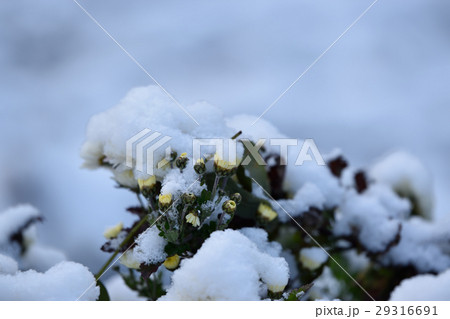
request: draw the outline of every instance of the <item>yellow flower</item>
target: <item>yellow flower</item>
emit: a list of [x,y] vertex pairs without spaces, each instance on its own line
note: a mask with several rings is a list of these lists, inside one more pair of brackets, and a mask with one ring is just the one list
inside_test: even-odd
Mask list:
[[200,220],[197,214],[198,213],[192,212],[186,216],[186,220],[187,222],[192,224],[195,228],[196,227],[200,226]]
[[268,285],[268,290],[274,293],[279,293],[284,291],[285,287],[286,286],[276,285]]
[[159,204],[160,210],[165,210],[169,208],[172,203],[172,194],[170,193],[162,195],[162,193],[159,197]]
[[225,213],[232,214],[235,212],[236,208],[236,203],[232,200],[228,200],[223,203],[222,208]]
[[234,173],[237,168],[239,164],[237,160],[233,161],[228,161],[221,159],[217,152],[214,156],[214,166],[216,174],[220,176],[228,176],[234,174]]
[[278,216],[276,212],[269,206],[263,203],[260,203],[259,207],[257,212],[260,217],[265,220],[269,222],[272,221]]
[[123,223],[121,222],[115,226],[108,228],[103,234],[106,239],[110,239],[116,237],[120,233],[123,228]]
[[177,268],[180,262],[180,258],[176,253],[176,255],[169,257],[164,261],[163,265],[169,270],[173,270]]
[[138,179],[138,183],[139,187],[141,190],[149,188],[152,188],[156,183],[156,177],[153,175],[146,179]]
[[139,269],[140,267],[140,262],[134,257],[133,252],[132,250],[128,250],[121,256],[119,260],[121,264],[122,264],[127,267],[133,269]]
[[181,154],[180,157],[187,157],[187,153],[185,152]]

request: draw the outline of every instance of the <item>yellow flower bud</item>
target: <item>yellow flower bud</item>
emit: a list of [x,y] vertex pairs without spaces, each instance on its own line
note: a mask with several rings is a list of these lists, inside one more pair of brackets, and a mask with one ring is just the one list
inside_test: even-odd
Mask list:
[[286,286],[274,285],[268,285],[268,290],[272,292],[273,293],[279,293],[284,291],[285,287]]
[[272,221],[278,216],[276,212],[269,206],[263,203],[260,203],[260,204],[257,211],[258,215],[264,220],[270,222]]
[[172,203],[172,194],[170,193],[162,195],[159,196],[159,206],[160,210],[165,210],[169,208]]
[[106,239],[111,239],[117,237],[117,236],[121,231],[123,228],[123,223],[121,222],[115,226],[109,228],[105,230],[104,234],[103,234]]
[[169,270],[173,270],[177,268],[180,262],[180,258],[176,253],[176,255],[169,257],[164,261],[163,265]]
[[228,176],[233,175],[237,168],[239,164],[237,160],[235,161],[228,161],[221,159],[217,152],[214,156],[214,166],[216,174],[220,176]]
[[122,264],[127,267],[133,269],[139,269],[140,267],[140,262],[136,260],[136,259],[133,254],[133,252],[132,250],[128,250],[121,256],[119,260],[121,264]]

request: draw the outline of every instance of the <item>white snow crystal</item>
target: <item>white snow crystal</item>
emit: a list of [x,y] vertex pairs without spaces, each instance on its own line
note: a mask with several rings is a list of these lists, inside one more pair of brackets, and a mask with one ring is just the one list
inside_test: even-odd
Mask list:
[[450,301],[450,268],[444,272],[436,276],[430,274],[420,275],[403,280],[393,291],[390,298],[391,301]]
[[419,210],[422,216],[427,218],[431,218],[433,213],[433,185],[431,175],[421,162],[415,157],[408,153],[399,151],[388,156],[374,165],[370,172],[370,176],[377,181],[388,185],[404,196],[413,196],[418,202]]
[[165,239],[159,236],[159,230],[154,226],[149,228],[144,232],[137,238],[135,247],[133,249],[133,257],[140,263],[150,264],[154,264],[162,262],[166,259],[167,255],[164,250],[167,243]]
[[282,257],[274,257],[259,250],[256,244],[238,231],[230,230],[212,232],[210,239],[206,240],[193,258],[182,261],[180,268],[174,272],[172,285],[168,290],[167,295],[163,296],[160,300],[261,300],[261,280],[269,287],[283,287],[288,283],[289,273],[287,262]]
[[[14,274],[0,274],[0,300],[41,300],[39,301],[58,300],[75,301],[95,281],[94,277],[85,266],[72,262],[61,262],[44,273],[40,273],[33,270],[29,270],[25,272],[18,272]],[[93,285],[79,300],[97,300],[99,293],[99,288]]]

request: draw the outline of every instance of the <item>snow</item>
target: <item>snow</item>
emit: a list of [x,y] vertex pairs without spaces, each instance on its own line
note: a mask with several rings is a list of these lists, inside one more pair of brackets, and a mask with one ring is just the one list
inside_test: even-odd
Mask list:
[[420,272],[427,272],[432,271],[439,272],[450,268],[450,234],[449,221],[439,224],[433,223],[417,217],[413,217],[403,223],[400,242],[396,246],[392,247],[389,251],[381,260],[385,263],[404,266],[409,265],[413,265]]
[[[114,170],[126,171],[126,149],[127,141],[137,134],[145,129],[150,129],[154,133],[159,133],[171,138],[167,145],[157,148],[153,154],[155,163],[148,163],[154,167],[154,173],[159,179],[167,174],[167,167],[158,168],[156,164],[166,156],[165,150],[168,145],[179,154],[186,152],[191,159],[193,154],[192,145],[193,138],[229,138],[236,133],[224,124],[222,111],[204,102],[191,105],[186,107],[187,111],[198,121],[198,125],[184,113],[182,109],[157,86],[152,85],[147,87],[140,87],[132,89],[118,105],[92,117],[87,127],[86,140],[81,151],[81,156],[85,160],[84,167],[93,168],[99,167],[99,159],[105,156],[104,161],[114,166]],[[145,173],[134,169],[133,174],[135,178],[145,177]],[[133,184],[132,179],[130,178],[123,183],[128,185]],[[136,153],[133,151],[132,162],[136,164]],[[124,180],[124,176],[118,175],[115,179]],[[138,140],[143,141],[143,137]]]
[[165,239],[159,236],[159,230],[154,226],[149,228],[139,236],[136,240],[136,244],[133,249],[133,255],[134,259],[140,263],[151,264],[155,264],[163,261],[167,258],[167,254],[165,253],[164,249],[167,243]]
[[434,199],[433,186],[433,181],[430,172],[424,166],[417,157],[403,151],[398,151],[387,156],[374,165],[370,171],[370,175],[378,182],[391,186],[394,190],[398,192],[403,196],[412,196],[418,201],[419,211],[422,216],[426,218],[431,219],[433,215],[433,203]]
[[[114,189],[105,172],[80,172],[77,154],[87,119],[117,102],[130,87],[149,84],[151,80],[71,2],[54,0],[32,1],[1,1],[0,37],[4,46],[0,56],[1,69],[9,76],[2,77],[2,94],[1,139],[7,150],[0,155],[1,166],[9,168],[0,175],[0,209],[23,201],[35,203],[47,217],[41,235],[46,244],[54,243],[71,257],[99,268],[105,255],[99,251],[104,226],[123,219],[123,208],[133,203],[134,195]],[[399,147],[413,151],[432,171],[436,184],[436,216],[440,218],[450,213],[448,147],[450,128],[447,124],[448,105],[449,53],[447,19],[449,2],[410,0],[407,8],[400,1],[380,2],[360,22],[264,116],[291,137],[314,137],[320,149],[329,150],[339,145],[354,165],[363,165],[379,155]],[[322,2],[289,1],[282,5],[273,1],[207,3],[197,0],[187,7],[182,0],[175,5],[137,0],[132,7],[125,2],[112,5],[104,1],[88,2],[82,4],[184,105],[203,98],[222,108],[226,117],[244,112],[257,116],[369,5],[358,1],[343,4],[332,0]],[[83,240],[79,238],[79,228],[87,230]],[[240,12],[254,12],[251,17]]]
[[244,235],[254,243],[260,251],[269,255],[273,257],[279,257],[282,250],[282,246],[277,242],[268,242],[268,233],[264,230],[259,228],[255,228],[247,227],[248,228],[243,228],[238,231]]
[[346,193],[345,200],[336,213],[336,222],[332,230],[336,236],[347,236],[356,235],[360,242],[371,252],[382,252],[387,248],[389,244],[394,242],[401,227],[401,220],[407,216],[410,208],[409,202],[396,196],[387,186],[379,185],[371,185],[364,193],[359,194],[354,190],[350,190]]
[[[0,274],[0,300],[37,300],[42,301],[57,300],[74,301],[95,281],[94,277],[85,266],[72,262],[61,262],[44,273],[40,273],[33,270],[29,270],[25,272],[18,272],[14,274]],[[87,291],[79,300],[96,300],[99,294],[99,288],[94,286]]]
[[0,275],[5,274],[15,274],[18,270],[18,265],[16,261],[12,258],[8,256],[1,254],[0,255]]
[[38,210],[32,206],[28,204],[22,204],[8,209],[0,213],[0,246],[8,243],[11,235],[15,233],[20,229],[27,225],[30,220],[40,217]]
[[432,275],[428,274],[424,275],[420,275],[403,280],[393,291],[390,298],[391,301],[450,301],[450,268],[444,272],[437,275]]
[[314,270],[318,268],[328,260],[328,256],[326,252],[321,248],[317,247],[311,247],[309,248],[304,248],[300,250],[299,254],[299,258],[301,263],[303,267],[310,270]]
[[[182,261],[179,269],[174,272],[172,285],[160,300],[260,300],[262,287],[260,280],[268,287],[274,289],[280,289],[288,284],[289,272],[287,261],[280,257],[274,257],[259,250],[256,244],[238,231],[230,230],[212,232],[210,238],[206,240],[193,258]],[[251,237],[255,238],[255,233],[247,230]],[[258,243],[261,238],[261,232],[257,239]]]
[[[325,198],[321,191],[315,184],[309,183],[305,183],[294,195],[293,199],[281,200],[278,201],[283,208],[287,210],[287,211],[292,217],[296,217],[309,210],[309,208],[314,207],[318,209],[323,209],[325,202]],[[271,206],[273,206],[275,210],[277,210],[279,219],[283,222],[287,222],[291,219],[281,207],[275,204]]]
[[313,281],[314,285],[309,292],[310,298],[314,300],[335,300],[340,294],[342,290],[341,284],[334,276],[332,272],[329,267],[324,267],[322,274],[318,278]]
[[111,301],[144,301],[148,299],[139,296],[137,292],[130,289],[125,283],[123,279],[120,275],[115,275],[110,278],[104,282],[104,284],[108,292]]
[[45,272],[53,266],[67,259],[65,254],[59,250],[49,247],[43,245],[38,243],[34,243],[28,247],[21,259],[20,265],[22,269],[32,269],[41,272]]

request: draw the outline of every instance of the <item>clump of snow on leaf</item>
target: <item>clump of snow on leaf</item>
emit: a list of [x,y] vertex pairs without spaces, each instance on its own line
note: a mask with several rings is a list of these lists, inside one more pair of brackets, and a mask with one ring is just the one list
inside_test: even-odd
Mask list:
[[335,226],[333,232],[338,236],[351,236],[355,232],[360,242],[371,252],[382,252],[387,249],[389,245],[394,243],[401,229],[401,219],[404,219],[409,213],[410,206],[408,201],[400,198],[384,185],[371,185],[364,193],[359,194],[354,190],[349,190],[346,194],[345,200],[339,208],[337,213]]
[[54,300],[76,301],[88,287],[92,286],[79,300],[97,300],[99,293],[99,288],[92,284],[96,281],[94,277],[85,266],[72,262],[61,262],[44,273],[40,273],[33,270],[29,270],[25,272],[18,272],[14,274],[0,274],[0,300],[39,300],[43,301]]
[[166,259],[167,255],[164,250],[167,243],[165,239],[159,236],[159,230],[155,227],[151,227],[141,234],[140,234],[136,241],[136,245],[133,249],[133,256],[139,263],[150,264],[154,264],[162,262]]
[[448,226],[448,222],[439,225],[425,220],[418,217],[414,217],[409,220],[404,222],[401,233],[401,239],[399,243],[390,249],[388,253],[380,259],[386,263],[403,266],[412,265],[420,272],[437,271],[442,271],[450,267],[450,230]]
[[[172,278],[173,282],[167,293],[161,300],[260,300],[265,291],[261,281],[268,286],[279,286],[283,287],[287,284],[289,277],[289,271],[287,263],[283,258],[272,256],[260,250],[258,246],[267,251],[274,252],[274,247],[267,247],[262,242],[257,246],[254,242],[240,232],[231,230],[213,232],[211,237],[205,241],[194,257],[183,261],[180,268],[174,274]],[[261,241],[261,234],[256,234],[247,230],[251,238]]]
[[437,275],[426,274],[417,276],[403,280],[393,291],[390,298],[391,301],[450,301],[450,268],[446,271]]
[[378,182],[386,184],[390,186],[397,192],[403,196],[414,198],[417,202],[419,212],[421,216],[431,219],[433,211],[433,185],[431,175],[429,172],[419,160],[419,159],[408,153],[400,151],[388,156],[374,165],[370,171],[370,175]]

